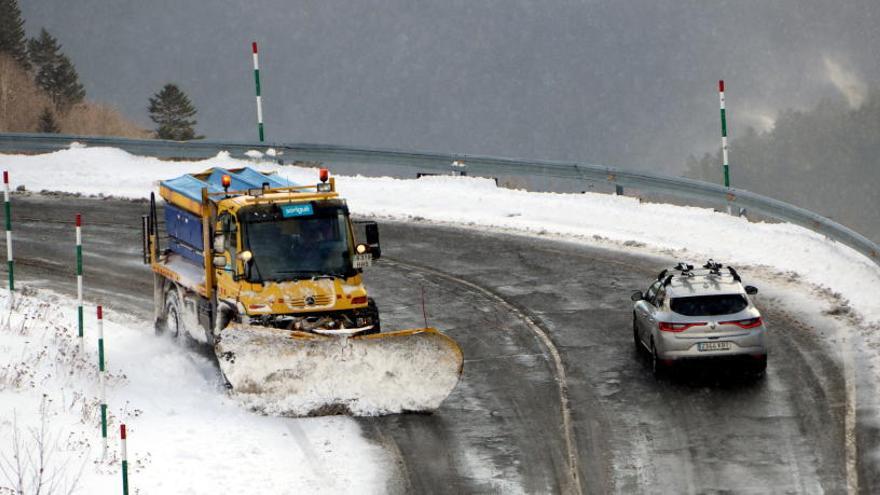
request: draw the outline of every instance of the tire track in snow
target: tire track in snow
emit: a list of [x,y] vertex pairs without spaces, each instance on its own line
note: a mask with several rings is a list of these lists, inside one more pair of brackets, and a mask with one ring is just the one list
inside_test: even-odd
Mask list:
[[537,318],[533,316],[525,309],[509,301],[492,290],[465,279],[437,269],[393,258],[383,257],[383,263],[393,266],[407,268],[439,277],[479,293],[509,310],[511,314],[521,320],[547,349],[552,361],[560,398],[560,406],[570,481],[570,492],[579,495],[583,493],[582,484],[580,478],[580,462],[576,446],[568,389],[566,373],[559,350],[549,335],[548,331],[541,325]]
[[324,463],[322,457],[313,447],[312,441],[308,437],[301,425],[302,424],[295,419],[286,422],[286,425],[292,436],[297,446],[303,455],[303,458],[308,460],[308,467],[312,472],[316,479],[321,480],[322,485],[322,489],[327,489],[333,491],[339,491],[340,487],[336,482],[331,472]]

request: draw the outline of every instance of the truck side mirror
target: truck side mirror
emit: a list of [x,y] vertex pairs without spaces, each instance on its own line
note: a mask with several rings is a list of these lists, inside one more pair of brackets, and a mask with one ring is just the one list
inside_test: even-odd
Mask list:
[[747,286],[746,285],[745,290],[748,295],[754,295],[758,293],[758,289],[756,287],[752,286]]
[[366,240],[368,244],[379,244],[379,234],[378,225],[374,222],[370,222],[365,225]]
[[631,299],[633,302],[637,302],[643,300],[644,296],[642,292],[640,291],[634,291],[631,295]]
[[365,232],[367,244],[369,245],[371,254],[373,255],[373,259],[378,259],[381,255],[381,251],[379,233],[378,224],[374,222],[365,223]]

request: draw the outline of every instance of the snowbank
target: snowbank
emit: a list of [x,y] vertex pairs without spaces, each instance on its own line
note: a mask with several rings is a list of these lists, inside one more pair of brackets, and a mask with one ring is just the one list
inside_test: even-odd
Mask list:
[[[486,228],[558,237],[622,250],[665,255],[699,261],[709,257],[736,265],[761,265],[780,271],[797,273],[803,281],[841,294],[868,323],[880,324],[880,304],[874,294],[880,283],[880,268],[869,260],[850,249],[803,228],[788,224],[753,223],[708,209],[660,204],[642,204],[635,198],[592,193],[582,194],[537,193],[499,188],[490,180],[461,177],[432,176],[416,180],[358,177],[337,177],[338,187],[355,213],[392,219],[421,219],[476,228]],[[77,148],[41,155],[0,155],[0,167],[10,170],[12,186],[25,185],[29,191],[44,189],[139,198],[148,196],[157,180],[216,166],[232,167],[256,164],[252,161],[235,160],[224,154],[207,160],[192,162],[173,162],[131,155],[121,150],[108,148]],[[296,182],[307,183],[316,182],[317,170],[296,167],[282,167],[270,162],[255,162],[259,169],[276,171]]]
[[[354,419],[343,417],[292,419],[262,416],[248,412],[223,392],[215,365],[206,358],[180,348],[168,339],[156,338],[151,330],[109,314],[104,327],[109,384],[110,448],[106,459],[101,459],[95,316],[86,318],[85,352],[79,350],[74,300],[25,289],[9,312],[7,295],[0,296],[0,422],[0,459],[13,459],[13,440],[18,436],[21,454],[38,452],[35,434],[44,425],[44,451],[51,453],[45,477],[55,476],[59,494],[76,484],[78,493],[118,493],[121,489],[118,425],[124,421],[128,430],[128,455],[132,493],[383,493],[389,461],[381,448],[367,443]],[[0,487],[15,487],[6,464],[0,472]],[[33,472],[26,461],[23,470]]]

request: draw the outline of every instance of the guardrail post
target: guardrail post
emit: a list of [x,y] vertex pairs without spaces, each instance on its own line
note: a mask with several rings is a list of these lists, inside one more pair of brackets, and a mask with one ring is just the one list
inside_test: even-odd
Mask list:
[[615,195],[622,196],[624,195],[624,187],[618,184],[615,184]]

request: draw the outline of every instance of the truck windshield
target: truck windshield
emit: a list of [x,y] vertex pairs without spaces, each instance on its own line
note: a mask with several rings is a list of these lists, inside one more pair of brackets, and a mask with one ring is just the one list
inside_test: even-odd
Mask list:
[[281,218],[275,215],[267,216],[265,220],[246,222],[245,227],[247,247],[253,254],[251,280],[288,280],[321,276],[349,276],[352,270],[350,255],[347,215],[343,210],[334,208],[315,211],[313,215],[288,218]]

